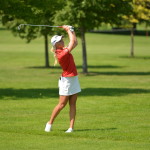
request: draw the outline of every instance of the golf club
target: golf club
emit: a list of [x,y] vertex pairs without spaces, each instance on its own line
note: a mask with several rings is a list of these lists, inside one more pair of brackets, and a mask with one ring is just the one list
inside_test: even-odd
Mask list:
[[[61,28],[63,26],[56,26],[44,25],[39,25],[27,24],[21,24],[18,26],[18,30],[20,30],[22,26],[38,26],[51,27],[56,27]],[[71,26],[70,30],[73,31],[74,29],[71,25],[70,28]]]

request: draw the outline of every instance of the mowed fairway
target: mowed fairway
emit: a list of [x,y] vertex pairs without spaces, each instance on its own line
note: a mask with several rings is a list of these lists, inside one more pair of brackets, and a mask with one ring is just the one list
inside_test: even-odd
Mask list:
[[[23,40],[12,36],[11,32],[4,30],[0,30],[0,150],[43,150],[47,149],[54,150],[137,150],[150,150],[150,37],[140,36],[135,36],[135,58],[130,58],[130,36],[114,35],[94,34],[90,33],[86,34],[88,66],[89,75],[82,74],[82,58],[81,43],[80,38],[78,47],[72,52],[75,58],[79,74],[82,91],[79,95],[77,106],[77,114],[75,127],[75,131],[70,134],[63,133],[69,126],[69,121],[68,106],[63,110],[55,121],[52,132],[48,133],[44,133],[45,124],[48,120],[52,110],[58,101],[58,80],[61,73],[61,69],[57,67],[44,69],[44,40],[42,37],[35,40],[28,44]],[[50,63],[53,64],[53,57],[50,53]]]

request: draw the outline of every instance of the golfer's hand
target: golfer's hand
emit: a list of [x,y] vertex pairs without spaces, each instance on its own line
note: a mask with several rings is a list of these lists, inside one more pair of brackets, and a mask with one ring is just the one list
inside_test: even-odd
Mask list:
[[69,30],[69,27],[67,25],[63,25],[62,28],[67,31]]
[[64,25],[61,27],[67,31],[70,30],[72,33],[74,31],[73,27],[69,25]]

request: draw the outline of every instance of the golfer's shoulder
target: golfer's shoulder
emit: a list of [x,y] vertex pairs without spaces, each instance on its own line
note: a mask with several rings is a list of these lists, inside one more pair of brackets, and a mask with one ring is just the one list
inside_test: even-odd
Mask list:
[[68,52],[70,52],[68,48],[69,47],[64,47],[64,51],[67,53]]

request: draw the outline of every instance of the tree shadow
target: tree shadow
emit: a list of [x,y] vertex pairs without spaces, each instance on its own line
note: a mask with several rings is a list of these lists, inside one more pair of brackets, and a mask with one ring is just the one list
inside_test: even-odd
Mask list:
[[37,98],[39,99],[51,97],[51,98],[58,97],[58,90],[57,88],[53,88],[39,89],[41,88],[35,89],[16,89],[10,88],[2,89],[1,87],[0,92],[0,99],[4,99],[2,98],[7,99],[7,98],[10,99],[25,99],[23,98],[37,99]]
[[142,60],[149,60],[150,58],[150,56],[137,56],[133,57],[129,56],[120,56],[119,58],[132,59],[134,59],[139,60],[137,59]]
[[143,89],[139,89],[125,88],[86,88],[84,89],[83,89],[80,95],[83,96],[122,96],[130,94],[139,94],[146,93],[150,93],[150,90]]
[[[57,98],[59,97],[58,90],[57,88],[48,88],[44,89],[40,88],[36,89],[21,89],[5,88],[1,88],[0,91],[0,99],[7,100],[15,100],[20,99],[18,100],[29,98],[29,99],[33,99],[40,100],[46,98]],[[150,93],[150,90],[142,89],[123,88],[84,88],[86,89],[82,89],[82,91],[79,95],[82,97],[89,96],[122,96],[130,94],[135,94]]]
[[[123,66],[119,66],[107,65],[88,65],[88,68],[91,68],[89,69],[94,68],[98,69],[103,68],[112,68],[110,69],[115,68],[123,68]],[[48,67],[40,66],[30,66],[25,68],[32,69],[61,69],[61,67],[59,66],[52,66]],[[82,69],[82,66],[80,65],[75,66],[78,68],[76,69]]]
[[[87,76],[91,76],[104,75],[113,76],[111,75],[124,76],[137,76],[146,75],[150,75],[150,71],[144,72],[127,72],[111,71],[100,71],[100,69],[106,69],[104,68],[109,69],[123,68],[126,66],[121,66],[105,65],[100,65],[96,66],[90,65],[88,66],[89,72],[85,74],[81,72],[79,72],[79,74],[83,74]],[[39,66],[31,66],[33,67],[28,67],[26,68],[35,69],[54,69],[52,70],[58,69],[62,69],[59,66],[46,68],[47,67]],[[96,71],[90,71],[90,69],[94,69],[92,68],[99,70],[95,72]],[[77,68],[77,69],[81,69],[83,67],[78,65]],[[51,74],[58,74],[58,72],[51,72]]]
[[112,72],[90,72],[85,75],[90,76],[102,75],[106,75],[113,76],[111,75],[124,76],[137,76],[146,75],[150,75],[150,72],[120,72],[112,71],[114,72],[110,71]]
[[[120,68],[124,68],[124,66],[120,66],[110,65],[88,65],[88,68],[91,69],[95,68],[96,69],[106,69],[104,68],[109,69],[113,69]],[[80,65],[75,66],[78,68],[76,69],[82,69],[82,66]]]

